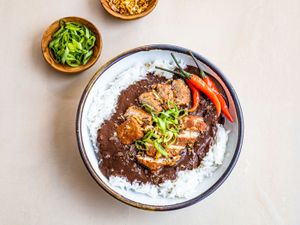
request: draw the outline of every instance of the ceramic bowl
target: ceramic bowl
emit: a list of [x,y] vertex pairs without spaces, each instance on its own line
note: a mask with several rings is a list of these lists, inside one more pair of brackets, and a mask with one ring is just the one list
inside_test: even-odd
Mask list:
[[[69,74],[82,72],[86,70],[96,63],[101,53],[102,45],[102,40],[101,35],[96,26],[87,20],[79,17],[66,17],[58,20],[52,23],[47,29],[44,33],[43,36],[41,44],[42,51],[44,58],[49,65],[60,72],[69,73]],[[48,46],[50,42],[52,39],[52,35],[60,28],[60,24],[59,22],[60,20],[64,20],[66,22],[76,22],[80,23],[84,25],[88,28],[95,34],[96,38],[95,46],[93,48],[93,55],[90,59],[85,65],[81,65],[77,67],[71,67],[67,65],[57,63],[54,58],[54,56]]]
[[109,5],[108,0],[100,0],[100,2],[102,6],[106,11],[107,12],[114,17],[124,20],[133,20],[141,18],[147,15],[153,11],[156,6],[158,2],[158,0],[151,0],[149,4],[149,5],[145,11],[139,14],[135,15],[124,15],[114,11],[114,9],[113,11]]
[[224,127],[230,131],[225,157],[222,165],[215,171],[211,177],[205,179],[197,188],[194,195],[189,198],[177,198],[171,199],[161,198],[152,198],[148,196],[131,191],[127,191],[111,186],[108,182],[107,178],[103,175],[99,169],[97,155],[91,141],[87,124],[87,115],[88,111],[93,105],[93,98],[98,90],[102,88],[114,79],[115,75],[120,73],[131,67],[137,63],[146,63],[158,59],[170,59],[170,53],[173,51],[177,58],[183,60],[188,64],[193,65],[193,61],[188,54],[189,50],[184,48],[171,45],[150,45],[136,48],[121,54],[108,62],[101,67],[88,84],[82,95],[77,113],[76,128],[77,139],[80,153],[86,167],[96,182],[108,193],[119,200],[129,205],[143,209],[163,211],[177,209],[189,206],[205,198],[214,192],[226,179],[234,167],[238,159],[242,146],[244,125],[242,112],[238,97],[227,77],[214,65],[198,53],[193,52],[196,58],[205,71],[212,75],[220,84],[226,93],[229,104],[230,111],[234,118],[235,122],[231,123],[226,121]]

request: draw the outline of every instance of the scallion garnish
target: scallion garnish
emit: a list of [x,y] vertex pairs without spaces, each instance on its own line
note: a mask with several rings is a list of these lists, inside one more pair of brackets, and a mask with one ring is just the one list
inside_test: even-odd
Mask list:
[[91,58],[93,54],[93,48],[95,45],[96,37],[86,26],[76,22],[64,22],[62,19],[60,22],[60,29],[53,34],[51,42],[49,43],[49,47],[53,54],[57,63],[64,64],[68,65],[72,67],[77,67],[81,65],[85,65]]
[[146,110],[152,114],[153,124],[153,128],[146,133],[142,139],[136,141],[135,144],[138,149],[144,151],[148,151],[148,144],[153,145],[160,154],[168,158],[168,154],[165,148],[175,143],[179,132],[179,120],[188,113],[187,110],[179,109],[176,105],[172,103],[168,103],[169,109],[161,112],[157,114],[152,111],[148,105],[142,105]]

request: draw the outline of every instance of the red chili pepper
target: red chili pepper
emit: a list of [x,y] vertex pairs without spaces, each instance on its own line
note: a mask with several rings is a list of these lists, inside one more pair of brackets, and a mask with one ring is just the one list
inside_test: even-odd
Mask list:
[[190,81],[191,80],[186,79],[186,81],[190,89],[191,89],[193,101],[193,106],[187,111],[192,112],[193,112],[198,108],[200,101],[200,94],[199,90],[196,89]]
[[205,76],[203,80],[204,80],[204,81],[213,91],[217,96],[220,102],[222,111],[225,116],[227,117],[230,122],[232,122],[234,121],[232,116],[231,115],[229,111],[229,109],[223,96],[222,96],[213,82],[208,76]]
[[213,91],[201,78],[196,75],[192,74],[190,74],[189,78],[185,78],[185,81],[189,82],[196,88],[205,94],[212,102],[215,105],[216,109],[217,115],[219,118],[221,111],[221,105],[219,100],[217,96]]
[[224,98],[220,93],[217,88],[215,84],[204,72],[200,67],[192,52],[189,52],[194,61],[198,68],[200,72],[200,74],[199,74],[203,80],[213,91],[216,94],[221,105],[221,109],[223,113],[228,119],[231,123],[232,122],[234,121],[232,116],[231,115],[229,111],[229,109]]
[[[205,94],[212,102],[215,105],[216,109],[217,115],[219,118],[221,111],[221,106],[220,101],[219,101],[217,96],[209,86],[198,76],[194,74],[191,74],[185,71],[181,68],[176,59],[175,63],[176,62],[181,72],[174,71],[170,70],[160,67],[156,66],[156,68],[162,70],[179,75],[181,77],[187,82],[189,82],[198,90]],[[173,56],[171,52],[172,58]]]

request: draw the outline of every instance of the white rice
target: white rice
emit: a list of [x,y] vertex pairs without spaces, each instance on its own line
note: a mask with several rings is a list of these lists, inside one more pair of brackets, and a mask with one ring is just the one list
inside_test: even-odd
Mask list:
[[[222,125],[218,125],[216,137],[212,146],[199,167],[193,170],[187,170],[178,172],[176,180],[167,181],[157,186],[149,183],[145,184],[140,184],[137,182],[130,183],[125,178],[113,176],[109,177],[109,183],[113,186],[129,191],[145,194],[152,197],[177,198],[187,198],[193,195],[193,191],[205,178],[210,177],[213,173],[223,161],[226,149],[229,131],[226,131]],[[176,66],[171,61],[157,60],[144,65],[140,64],[132,67],[125,71],[115,76],[115,80],[106,87],[99,89],[94,97],[90,108],[88,111],[87,121],[90,138],[96,152],[98,152],[97,139],[97,132],[103,122],[111,117],[115,111],[115,109],[120,92],[128,87],[135,82],[144,79],[146,76],[147,72],[154,72],[155,74],[159,74],[169,79],[173,75],[155,69],[155,66],[159,66],[173,70]],[[185,67],[184,62],[180,61],[181,66]]]

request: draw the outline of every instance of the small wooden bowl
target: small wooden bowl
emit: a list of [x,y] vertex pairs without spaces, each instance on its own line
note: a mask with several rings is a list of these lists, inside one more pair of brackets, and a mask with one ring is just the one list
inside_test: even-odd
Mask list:
[[134,20],[143,17],[147,15],[151,12],[153,11],[153,10],[156,6],[158,2],[158,0],[151,0],[148,7],[147,6],[146,10],[139,14],[135,15],[124,15],[117,12],[113,11],[109,5],[108,0],[100,0],[100,2],[104,9],[111,15],[117,18],[125,20]]
[[[102,39],[100,33],[96,27],[90,22],[82,18],[76,17],[66,17],[61,19],[60,19],[51,24],[44,33],[43,36],[41,44],[42,52],[45,60],[55,69],[62,72],[67,73],[78,73],[83,71],[91,67],[98,59],[100,55],[102,47]],[[58,63],[53,59],[55,58],[52,52],[48,47],[49,43],[52,39],[52,35],[60,28],[59,20],[63,20],[66,22],[76,22],[80,23],[84,25],[88,28],[95,34],[96,38],[95,47],[94,45],[93,51],[93,55],[87,63],[88,64],[77,66],[79,67],[71,67],[67,65]]]

